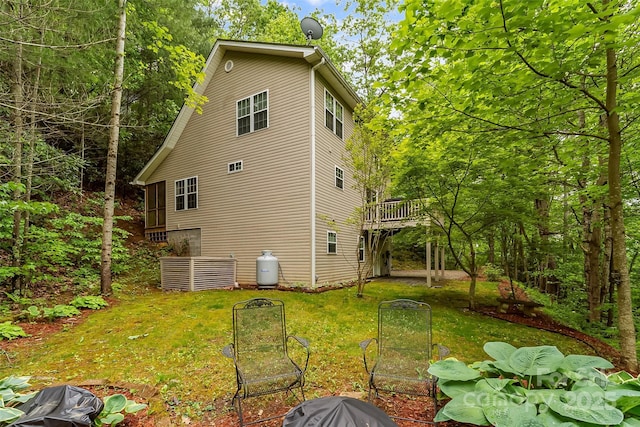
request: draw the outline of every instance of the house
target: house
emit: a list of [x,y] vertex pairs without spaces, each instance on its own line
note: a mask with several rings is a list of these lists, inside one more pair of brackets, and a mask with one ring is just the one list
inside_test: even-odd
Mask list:
[[183,107],[162,145],[135,178],[134,183],[145,187],[145,230],[148,238],[158,241],[167,241],[192,256],[235,258],[237,283],[256,284],[256,260],[266,249],[278,258],[278,279],[280,283],[308,286],[347,281],[356,277],[357,257],[364,256],[357,228],[347,222],[361,200],[343,163],[345,142],[354,130],[353,110],[361,100],[319,47],[220,40],[215,43],[205,67],[206,79],[194,89],[209,98],[200,115],[187,105]]

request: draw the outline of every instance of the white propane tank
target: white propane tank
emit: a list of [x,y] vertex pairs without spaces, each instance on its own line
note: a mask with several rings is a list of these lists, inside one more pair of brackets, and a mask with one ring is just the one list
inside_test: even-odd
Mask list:
[[273,256],[271,250],[263,250],[262,255],[257,258],[256,263],[256,277],[259,288],[267,288],[265,287],[274,288],[278,283],[278,261],[277,257]]

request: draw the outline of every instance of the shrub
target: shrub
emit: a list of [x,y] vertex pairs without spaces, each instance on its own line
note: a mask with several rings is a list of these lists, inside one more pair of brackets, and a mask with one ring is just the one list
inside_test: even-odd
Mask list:
[[478,425],[493,425],[498,427],[571,425],[576,426],[609,425],[640,425],[640,380],[626,373],[619,373],[607,376],[599,370],[614,368],[611,363],[601,357],[581,355],[564,355],[554,346],[542,346],[517,348],[505,342],[487,342],[484,347],[485,352],[495,360],[487,360],[469,365],[454,359],[448,359],[434,363],[428,371],[437,377],[440,390],[451,399],[436,415],[435,421],[451,420]]
[[493,264],[489,263],[485,265],[483,270],[486,277],[486,280],[490,282],[499,282],[503,273],[502,269],[499,267]]

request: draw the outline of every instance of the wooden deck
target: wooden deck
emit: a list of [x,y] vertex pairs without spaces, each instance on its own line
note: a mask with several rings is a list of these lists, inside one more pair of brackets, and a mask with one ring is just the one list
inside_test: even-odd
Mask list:
[[422,213],[424,209],[424,202],[420,200],[393,200],[375,204],[368,208],[365,214],[365,229],[397,229],[415,226],[419,224],[429,225],[431,219]]

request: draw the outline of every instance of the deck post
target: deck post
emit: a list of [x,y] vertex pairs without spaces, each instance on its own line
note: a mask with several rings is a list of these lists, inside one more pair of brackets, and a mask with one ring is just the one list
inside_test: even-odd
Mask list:
[[427,237],[426,248],[426,282],[428,287],[431,287],[431,242],[430,242]]
[[439,283],[440,277],[440,262],[439,257],[440,249],[439,242],[436,238],[434,253],[435,252],[434,266],[435,272],[435,281]]

